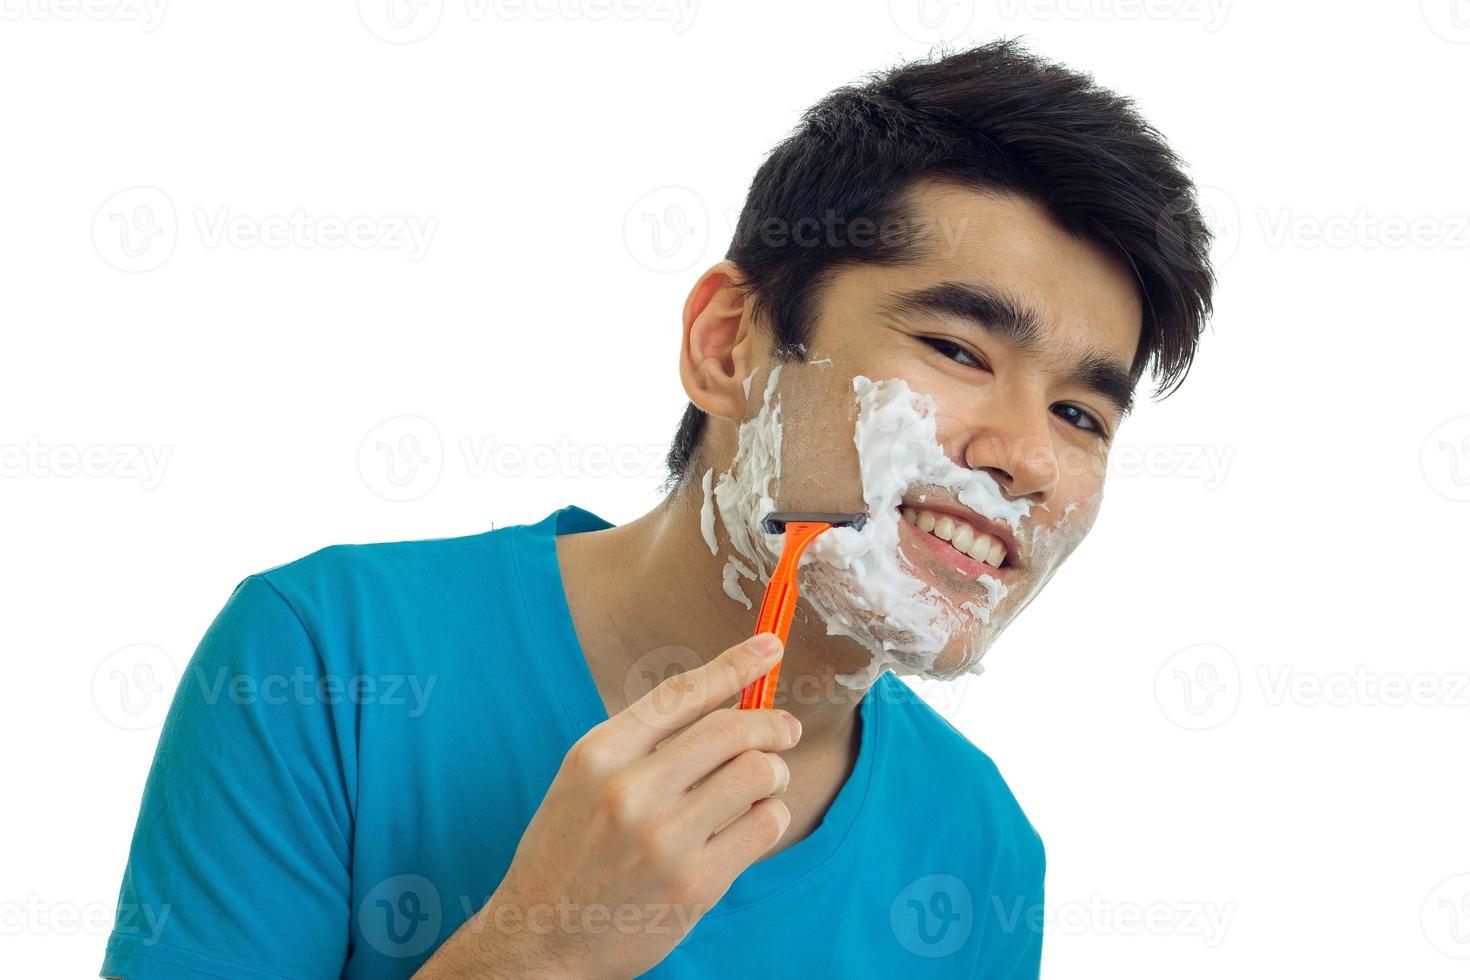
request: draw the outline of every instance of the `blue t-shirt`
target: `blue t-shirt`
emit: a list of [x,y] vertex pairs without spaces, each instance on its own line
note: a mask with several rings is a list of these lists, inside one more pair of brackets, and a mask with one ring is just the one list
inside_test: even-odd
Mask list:
[[[554,536],[611,526],[588,511],[568,505],[540,521],[464,537],[329,547],[242,580],[204,636],[180,682],[146,786],[101,975],[135,979],[407,978],[494,892],[568,748],[607,715],[576,637],[560,575]],[[645,976],[669,980],[733,977],[1036,977],[1040,965],[1043,846],[991,760],[890,673],[884,673],[859,704],[860,750],[853,770],[813,834],[747,869],[668,957]],[[756,940],[760,959],[735,955]]]

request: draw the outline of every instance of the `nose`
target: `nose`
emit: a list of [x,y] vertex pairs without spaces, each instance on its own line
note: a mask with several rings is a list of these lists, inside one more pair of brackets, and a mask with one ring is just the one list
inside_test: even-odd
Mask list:
[[1044,405],[1029,405],[1012,398],[1007,405],[993,401],[972,421],[969,438],[964,448],[963,458],[966,466],[987,471],[1012,498],[1027,498],[1033,503],[1046,504],[1056,492],[1060,476],[1059,460],[1052,439],[1050,414]]

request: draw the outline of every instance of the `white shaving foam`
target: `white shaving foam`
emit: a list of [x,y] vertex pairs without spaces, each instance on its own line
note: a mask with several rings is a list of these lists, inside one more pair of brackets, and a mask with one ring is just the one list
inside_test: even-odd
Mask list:
[[[877,381],[858,375],[852,381],[859,412],[854,432],[868,521],[862,529],[832,528],[815,539],[801,558],[801,595],[825,622],[828,635],[848,636],[871,653],[867,668],[837,678],[853,688],[865,688],[890,666],[897,672],[945,678],[984,671],[980,661],[999,632],[1045,583],[1090,525],[1089,521],[1068,525],[1074,503],[1055,527],[1028,526],[1032,506],[1025,498],[1008,499],[988,472],[955,464],[937,439],[935,402],[900,379]],[[1008,526],[1023,546],[1025,575],[1016,591],[992,575],[977,576],[977,596],[958,601],[923,578],[899,544],[900,500],[914,486],[944,487],[969,509]],[[715,504],[732,546],[754,569],[726,564],[723,574],[726,594],[750,607],[735,575],[767,581],[780,553],[783,536],[766,534],[759,522],[775,508],[771,482],[779,484],[781,439],[780,406],[776,393],[781,369],[778,364],[768,375],[759,412],[739,426],[736,456],[714,490]],[[1089,500],[1088,514],[1095,514],[1096,497]]]
[[749,580],[754,580],[756,576],[754,572],[742,563],[735,556],[729,555],[722,572],[723,586],[725,593],[733,599],[740,602],[749,610],[753,608],[751,601],[744,593],[739,584],[738,577],[742,576]]
[[707,470],[702,479],[703,502],[701,508],[701,533],[710,550],[712,556],[717,555],[718,551],[714,533],[714,513],[711,492],[711,484],[713,472],[712,468]]

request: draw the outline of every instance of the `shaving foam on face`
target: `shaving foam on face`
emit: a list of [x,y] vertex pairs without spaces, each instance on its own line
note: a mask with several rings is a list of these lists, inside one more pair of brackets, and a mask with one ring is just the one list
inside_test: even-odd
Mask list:
[[733,599],[743,604],[748,611],[753,608],[750,598],[745,595],[739,584],[738,577],[742,576],[750,581],[756,579],[756,574],[734,556],[730,554],[722,571],[722,582],[725,593]]
[[[838,676],[839,682],[864,689],[886,669],[939,678],[982,672],[981,657],[1011,618],[1026,605],[1089,528],[1101,493],[1086,501],[1086,520],[1072,519],[1073,503],[1054,526],[1033,525],[1029,500],[1007,498],[988,471],[960,466],[951,460],[937,437],[935,402],[900,379],[874,381],[860,375],[852,380],[858,411],[854,435],[868,520],[861,530],[841,526],[824,532],[809,545],[801,560],[801,596],[823,620],[828,634],[852,638],[872,655],[866,669]],[[996,576],[982,574],[967,588],[952,565],[945,573],[961,584],[940,585],[933,569],[921,569],[910,560],[900,545],[901,500],[915,486],[931,491],[915,497],[921,501],[938,487],[951,491],[965,507],[1008,526],[1022,545],[1024,566],[1011,589]],[[781,550],[783,536],[766,534],[760,521],[775,508],[771,483],[779,488],[781,431],[777,365],[768,376],[759,412],[740,426],[736,456],[713,492],[733,548],[767,581]],[[728,563],[723,573],[726,593],[748,605],[732,568]]]
[[717,545],[714,534],[714,513],[711,492],[711,484],[713,472],[712,468],[707,470],[702,479],[702,486],[703,500],[701,510],[701,534],[710,550],[712,557],[718,554]]
[[[729,470],[721,474],[714,491],[715,502],[732,547],[756,570],[762,583],[767,582],[779,556],[780,536],[767,534],[760,525],[764,517],[776,509],[771,484],[779,478],[781,446],[780,405],[774,397],[781,372],[781,364],[770,369],[763,394],[761,408],[755,416],[743,422],[738,431],[737,449]],[[771,540],[775,541],[776,551],[772,551]]]

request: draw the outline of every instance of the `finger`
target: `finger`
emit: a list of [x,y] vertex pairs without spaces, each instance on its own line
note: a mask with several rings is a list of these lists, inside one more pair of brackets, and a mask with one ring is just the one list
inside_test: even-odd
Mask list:
[[[733,697],[746,686],[769,671],[781,657],[781,643],[773,634],[762,634],[729,648],[706,665],[668,678],[609,720],[608,731],[618,742],[636,750],[639,756],[652,752],[655,744],[697,720]],[[758,642],[761,637],[768,637],[775,645],[764,652]]]
[[705,855],[710,867],[725,878],[732,881],[780,841],[790,825],[791,815],[785,803],[777,797],[767,797],[754,803],[748,810],[711,838],[705,847]]
[[800,727],[794,716],[782,709],[743,710],[730,707],[715,709],[663,743],[659,751],[634,764],[659,785],[682,791],[709,777],[718,769],[750,749],[771,752],[792,748],[799,739]]
[[687,795],[680,819],[687,821],[699,840],[708,840],[750,808],[756,801],[781,793],[789,786],[790,770],[782,757],[774,752],[748,750],[737,755],[718,769]]

